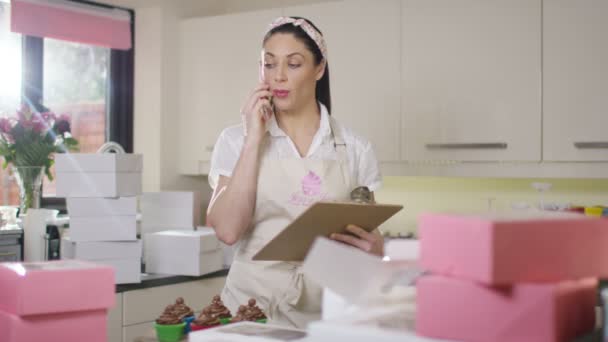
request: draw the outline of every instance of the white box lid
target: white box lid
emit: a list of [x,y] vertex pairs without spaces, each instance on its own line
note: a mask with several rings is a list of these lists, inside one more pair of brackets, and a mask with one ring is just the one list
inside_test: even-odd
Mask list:
[[64,237],[61,242],[61,248],[62,258],[71,259],[90,260],[88,261],[101,260],[130,259],[140,260],[142,255],[142,244],[141,240],[131,241],[73,241],[68,237]]
[[[358,249],[321,237],[316,239],[302,266],[302,271],[320,285],[328,288],[344,298],[352,304],[365,304],[384,290],[386,286],[401,284],[408,278],[414,278],[422,272],[411,261],[391,262],[384,262],[380,257],[368,254]],[[336,278],[336,274],[341,275]]]
[[104,153],[66,153],[55,155],[55,168],[57,173],[82,172],[142,172],[143,166],[143,159],[141,154],[126,154]]
[[[220,243],[213,229],[204,227],[206,228],[198,228],[198,230],[169,230],[148,234],[154,239],[158,241],[167,241],[172,246],[174,241],[184,248],[192,248],[198,250],[198,254],[203,252],[216,250],[221,248]],[[163,244],[162,242],[158,242],[157,246]]]
[[68,197],[66,201],[68,213],[69,217],[88,217],[111,216],[133,216],[137,214],[137,197],[103,198],[80,198]]

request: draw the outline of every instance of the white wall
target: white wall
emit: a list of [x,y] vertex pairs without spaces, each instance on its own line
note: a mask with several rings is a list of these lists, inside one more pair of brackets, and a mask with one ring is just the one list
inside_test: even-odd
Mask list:
[[[149,7],[136,10],[135,59],[134,151],[144,154],[143,191],[177,190],[200,191],[207,200],[210,196],[210,190],[205,177],[189,177],[179,175],[177,169],[177,146],[178,126],[177,99],[178,95],[177,64],[177,29],[178,18],[175,10],[170,7]],[[207,204],[204,200],[203,207],[206,208]]]
[[161,134],[160,129],[162,110],[162,92],[161,85],[162,79],[161,75],[162,63],[162,45],[160,41],[162,29],[162,12],[160,8],[146,8],[136,11],[135,40],[135,65],[134,96],[134,152],[144,154],[143,191],[158,191],[161,186]]

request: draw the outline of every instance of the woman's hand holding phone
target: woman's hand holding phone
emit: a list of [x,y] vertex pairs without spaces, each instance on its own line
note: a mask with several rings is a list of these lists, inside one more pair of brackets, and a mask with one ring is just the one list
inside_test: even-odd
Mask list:
[[261,82],[253,91],[248,98],[241,110],[241,114],[245,131],[246,141],[249,141],[253,143],[260,143],[266,132],[266,123],[273,114],[271,100],[272,94],[269,85],[263,82]]

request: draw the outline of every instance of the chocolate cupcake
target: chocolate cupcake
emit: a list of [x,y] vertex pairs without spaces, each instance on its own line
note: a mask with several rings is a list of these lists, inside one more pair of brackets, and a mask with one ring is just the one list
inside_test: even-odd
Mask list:
[[211,304],[203,309],[201,313],[197,319],[193,321],[192,330],[198,330],[216,326],[221,324],[225,324],[229,322],[232,316],[229,310],[223,303],[219,295],[215,295],[213,299]]
[[248,306],[242,305],[240,306],[236,315],[231,321],[232,322],[250,321],[255,322],[266,323],[267,317],[263,312],[256,304],[256,300],[252,298],[248,301]]
[[192,309],[184,303],[184,299],[182,297],[178,297],[180,298],[177,298],[175,304],[172,305],[172,309],[175,314],[183,320],[185,318],[190,316],[194,316],[194,313]]
[[176,300],[175,304],[173,304],[166,306],[159,318],[156,321],[155,327],[157,334],[157,336],[160,341],[167,342],[179,341],[181,339],[185,332],[186,323],[183,321],[188,317],[193,317],[193,310],[186,305],[181,297]]

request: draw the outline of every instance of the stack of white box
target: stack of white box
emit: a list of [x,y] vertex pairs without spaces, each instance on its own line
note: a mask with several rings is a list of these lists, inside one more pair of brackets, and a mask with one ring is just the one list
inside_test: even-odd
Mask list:
[[213,229],[209,228],[200,228],[199,230],[193,231],[182,230],[164,231],[148,234],[146,237],[146,251],[145,256],[146,272],[153,273],[179,275],[198,276],[214,272],[223,269],[223,251]]
[[141,194],[143,161],[141,155],[127,154],[109,154],[60,154],[55,157],[57,188],[57,196],[66,198],[68,213],[70,219],[68,235],[62,241],[61,258],[87,260],[112,266],[115,270],[115,279],[117,284],[141,282],[141,266],[142,244],[137,238],[137,196]]
[[224,258],[220,243],[212,229],[208,228],[194,229],[200,224],[201,210],[201,198],[199,192],[149,192],[141,195],[140,206],[142,215],[141,230],[144,241],[144,258],[146,266],[146,272],[153,273],[196,276],[217,271],[223,268]]
[[[200,219],[200,193],[196,192],[179,192],[144,192],[140,198],[140,207],[142,216],[140,226],[140,230],[143,241],[144,250],[143,254],[144,260],[144,264],[146,262],[147,244],[149,234],[168,230],[182,230],[193,231],[197,223]],[[148,268],[146,271],[151,272]]]
[[142,215],[141,228],[142,235],[167,230],[186,230],[193,231],[196,226],[200,224],[201,210],[201,197],[199,192],[179,192],[147,192],[142,194],[140,201],[140,206]]

